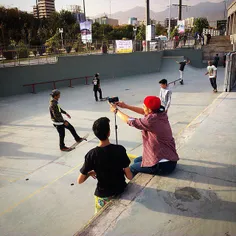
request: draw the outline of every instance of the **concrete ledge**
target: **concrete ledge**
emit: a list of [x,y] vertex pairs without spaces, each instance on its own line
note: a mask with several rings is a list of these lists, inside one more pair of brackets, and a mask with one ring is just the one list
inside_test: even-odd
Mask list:
[[143,174],[138,174],[128,185],[126,191],[121,195],[119,199],[115,199],[113,200],[109,203],[97,214],[92,218],[84,228],[77,232],[74,236],[100,236],[104,235],[105,231],[112,226],[112,224],[121,214],[127,207],[141,192],[151,180],[154,176]]

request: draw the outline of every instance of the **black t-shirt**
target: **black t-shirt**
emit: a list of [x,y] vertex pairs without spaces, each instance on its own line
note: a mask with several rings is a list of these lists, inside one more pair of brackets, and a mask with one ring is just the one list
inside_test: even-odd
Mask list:
[[180,63],[179,62],[180,66],[179,70],[181,71],[184,71],[185,65],[186,67],[186,62],[181,62]]
[[125,178],[123,169],[129,167],[130,161],[127,155],[124,147],[119,145],[111,144],[105,147],[97,147],[89,151],[86,155],[84,164],[80,171],[83,175],[87,175],[89,171],[94,170],[97,176],[98,184],[97,182],[97,187],[95,191],[95,195],[99,197],[108,197],[120,194],[123,192],[126,186]]
[[96,76],[93,80],[94,90],[98,90],[100,87],[100,79],[97,77]]

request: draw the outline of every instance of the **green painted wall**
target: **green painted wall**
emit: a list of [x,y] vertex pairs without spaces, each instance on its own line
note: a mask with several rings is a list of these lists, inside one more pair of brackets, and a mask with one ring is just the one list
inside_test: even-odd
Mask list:
[[[154,73],[160,71],[163,52],[137,52],[129,54],[93,55],[81,56],[71,56],[58,58],[58,62],[54,64],[35,65],[29,66],[16,67],[0,68],[0,97],[27,93],[31,92],[31,87],[23,87],[24,84],[29,84],[38,82],[42,82],[81,77],[93,75],[97,72],[99,72],[102,78],[110,78],[149,73]],[[53,89],[53,84],[37,85],[36,88],[36,92]],[[61,82],[56,85],[59,87],[68,86],[70,82]],[[75,80],[72,84],[84,84],[85,80]]]
[[199,49],[197,50],[193,49],[189,49],[185,48],[187,49],[181,49],[169,50],[165,50],[164,52],[164,56],[174,56],[172,57],[179,56],[183,56],[188,59],[191,60],[191,65],[197,68],[201,68],[206,67],[206,64],[203,63],[203,51]]

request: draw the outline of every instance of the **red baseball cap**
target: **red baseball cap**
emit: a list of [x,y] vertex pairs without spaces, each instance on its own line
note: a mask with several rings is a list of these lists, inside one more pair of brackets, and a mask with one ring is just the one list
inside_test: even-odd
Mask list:
[[153,96],[147,96],[144,100],[144,102],[145,106],[153,111],[153,110],[157,110],[159,109],[161,105],[161,101],[159,97]]

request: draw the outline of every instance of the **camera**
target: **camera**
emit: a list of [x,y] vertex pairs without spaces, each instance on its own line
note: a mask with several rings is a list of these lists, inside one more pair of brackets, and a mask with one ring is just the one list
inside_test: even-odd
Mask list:
[[110,97],[112,98],[109,97],[108,99],[109,103],[113,103],[114,104],[118,102],[119,102],[119,98],[117,97]]

